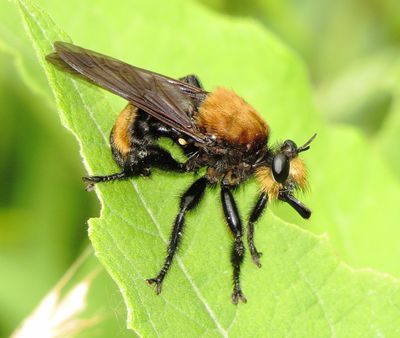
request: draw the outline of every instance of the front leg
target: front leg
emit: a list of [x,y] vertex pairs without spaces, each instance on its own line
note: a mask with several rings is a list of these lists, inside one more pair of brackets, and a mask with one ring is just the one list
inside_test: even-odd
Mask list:
[[279,195],[279,199],[285,202],[286,202],[296,210],[300,215],[302,218],[306,219],[310,218],[311,214],[311,210],[304,205],[304,204],[294,197],[291,193],[287,192],[281,192]]
[[261,267],[261,263],[259,261],[260,256],[261,258],[262,253],[258,252],[254,244],[254,224],[259,218],[262,214],[268,201],[268,196],[266,193],[262,193],[259,197],[257,201],[255,206],[254,206],[249,219],[248,230],[248,242],[253,261],[258,267]]
[[229,186],[222,185],[221,190],[221,196],[222,204],[226,220],[234,236],[234,240],[231,251],[231,262],[233,269],[233,278],[234,288],[232,296],[232,303],[237,304],[239,299],[243,302],[247,302],[246,298],[242,292],[240,284],[240,267],[243,261],[244,255],[244,246],[242,240],[242,226],[238,210],[234,199]]
[[156,292],[158,295],[161,291],[162,282],[171,265],[182,235],[184,224],[184,220],[186,212],[192,210],[197,206],[204,194],[205,189],[208,181],[204,176],[195,181],[183,195],[182,195],[180,203],[180,210],[175,220],[168,247],[167,252],[167,256],[161,269],[157,277],[148,279],[146,280],[150,284],[156,284]]

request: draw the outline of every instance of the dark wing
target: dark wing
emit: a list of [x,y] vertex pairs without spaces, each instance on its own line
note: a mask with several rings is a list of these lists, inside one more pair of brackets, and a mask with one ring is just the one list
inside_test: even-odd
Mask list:
[[47,56],[47,60],[53,63],[64,71],[75,74],[124,98],[149,114],[168,125],[186,134],[199,142],[204,142],[203,136],[197,129],[193,118],[200,103],[208,93],[201,89],[180,81],[133,66],[113,58],[64,42],[54,42],[56,52]]

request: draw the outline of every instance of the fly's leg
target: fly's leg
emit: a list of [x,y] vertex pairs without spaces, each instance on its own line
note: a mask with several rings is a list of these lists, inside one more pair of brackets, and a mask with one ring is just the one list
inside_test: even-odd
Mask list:
[[81,178],[83,179],[83,180],[86,184],[86,191],[91,191],[94,189],[94,185],[97,183],[102,182],[107,182],[126,179],[130,177],[130,173],[126,171],[121,171],[123,172],[102,176],[90,176]]
[[172,263],[175,254],[179,245],[184,227],[185,213],[193,209],[197,206],[204,194],[205,189],[208,181],[204,176],[195,181],[182,196],[180,202],[180,209],[178,214],[176,217],[171,234],[167,250],[167,256],[164,262],[163,266],[157,276],[157,277],[148,279],[146,280],[148,284],[156,284],[156,292],[158,295],[161,291],[162,283]]
[[242,239],[242,226],[238,210],[234,199],[229,186],[222,185],[221,192],[221,196],[222,204],[226,220],[234,236],[234,239],[231,251],[231,262],[233,269],[233,281],[234,287],[232,295],[232,303],[237,304],[239,299],[244,303],[247,301],[241,289],[240,282],[240,267],[243,261],[244,257],[244,247]]
[[252,256],[253,262],[259,267],[261,267],[261,262],[260,264],[259,258],[261,257],[262,253],[258,252],[254,244],[254,225],[262,214],[268,201],[268,196],[266,193],[262,193],[259,197],[250,215],[248,227],[248,241],[250,252]]
[[141,152],[143,157],[138,160],[131,160],[128,166],[127,164],[122,172],[103,176],[95,176],[83,177],[84,182],[87,184],[86,188],[87,192],[93,190],[95,184],[101,182],[108,182],[118,180],[123,180],[132,177],[143,176],[145,177],[151,175],[150,168],[154,167],[168,171],[183,172],[185,171],[185,165],[176,161],[169,152],[158,146],[152,146]]
[[170,153],[156,144],[157,139],[162,136],[162,132],[157,128],[159,123],[148,117],[150,116],[129,103],[121,113],[117,119],[110,136],[110,141],[113,157],[116,163],[122,168],[121,172],[108,175],[94,176],[84,177],[83,179],[87,184],[87,190],[92,190],[96,183],[113,181],[126,179],[130,177],[143,176],[149,176],[151,173],[150,169],[153,167],[169,171],[184,172],[185,168],[184,164],[180,163],[173,158]]
[[193,86],[198,88],[203,89],[202,83],[201,82],[197,75],[191,74],[189,75],[188,75],[179,79],[180,81],[185,82]]

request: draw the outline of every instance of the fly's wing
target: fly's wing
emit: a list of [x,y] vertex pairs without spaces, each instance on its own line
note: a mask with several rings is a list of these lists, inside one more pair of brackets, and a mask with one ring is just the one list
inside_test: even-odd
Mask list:
[[204,142],[204,137],[196,128],[193,117],[199,104],[208,93],[201,89],[180,81],[133,66],[118,60],[65,42],[54,42],[56,52],[47,56],[47,60],[53,63],[64,71],[77,75],[124,98],[149,114],[168,125],[184,133],[199,142]]

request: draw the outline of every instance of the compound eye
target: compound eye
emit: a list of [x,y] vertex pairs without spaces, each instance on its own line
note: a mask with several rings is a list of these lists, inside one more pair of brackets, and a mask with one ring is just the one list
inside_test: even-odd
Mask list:
[[289,174],[290,165],[289,158],[285,155],[283,153],[279,153],[274,157],[272,165],[272,171],[274,179],[279,183],[284,183],[287,178]]

